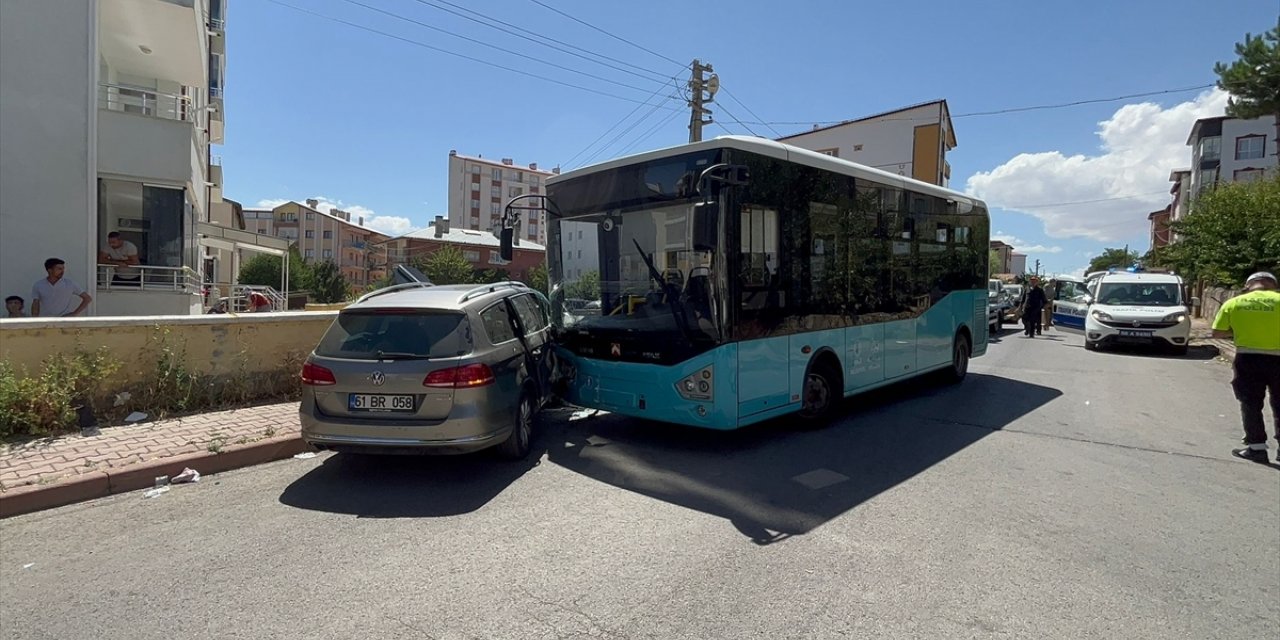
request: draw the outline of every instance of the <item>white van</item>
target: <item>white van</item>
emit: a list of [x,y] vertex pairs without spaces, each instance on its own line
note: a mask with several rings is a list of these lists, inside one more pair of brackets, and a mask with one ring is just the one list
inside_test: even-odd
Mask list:
[[1184,282],[1179,276],[1171,274],[1126,271],[1101,274],[1087,283],[1089,293],[1083,296],[1085,344],[1086,349],[1093,350],[1112,344],[1140,344],[1170,348],[1178,354],[1186,354],[1192,327]]

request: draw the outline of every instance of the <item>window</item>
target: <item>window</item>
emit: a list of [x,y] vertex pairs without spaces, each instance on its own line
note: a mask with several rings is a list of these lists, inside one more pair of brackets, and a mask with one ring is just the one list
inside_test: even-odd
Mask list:
[[579,229],[577,233],[577,237],[579,240],[583,239],[583,230]]
[[1251,168],[1249,169],[1241,169],[1233,172],[1233,180],[1236,182],[1250,182],[1263,180],[1264,174],[1264,169]]
[[522,327],[527,335],[542,330],[549,324],[544,314],[532,295],[526,294],[511,298]]
[[480,315],[485,332],[492,344],[500,344],[516,339],[511,319],[505,299],[482,311]]
[[523,194],[523,189],[520,187],[516,187],[514,186],[509,188],[508,193],[509,197],[517,197]]
[[1203,138],[1200,143],[1201,159],[1203,161],[1219,160],[1221,155],[1221,138],[1218,136]]
[[822,154],[834,157],[839,157],[838,148],[830,148],[826,149],[822,149],[815,152]]
[[268,231],[267,227],[259,227],[258,229],[258,233],[261,234],[266,234],[269,232]]
[[305,237],[309,239],[313,239],[315,234],[314,230],[306,230],[305,233]]
[[524,178],[524,174],[523,171],[512,171],[510,180],[511,179],[518,182],[523,182]]
[[491,197],[501,197],[501,187],[497,186],[491,186]]
[[472,208],[478,210],[480,206],[480,200],[478,199],[472,199],[471,204]]
[[478,192],[480,189],[480,183],[477,181],[475,181],[471,183],[471,191],[474,192]]
[[315,216],[314,212],[307,212],[305,215],[305,219],[309,221],[314,219]]
[[325,333],[316,348],[316,353],[324,357],[363,359],[374,359],[379,352],[408,354],[419,357],[438,358],[454,357],[468,348],[467,325],[461,313],[377,313],[354,311],[344,311]]
[[304,257],[308,259],[310,259],[314,258],[314,249],[306,249],[305,252]]
[[184,190],[146,185],[139,182],[109,179],[99,179],[98,221],[103,237],[109,229],[119,231],[125,240],[134,244],[138,251],[138,259],[142,265],[173,267],[192,266],[196,263],[195,244],[187,233],[193,230],[195,220],[191,220]]
[[330,249],[327,249],[323,250],[323,257],[327,259],[331,259],[333,256],[332,250]]
[[1261,135],[1250,135],[1236,138],[1235,160],[1261,159],[1265,157],[1265,136]]
[[333,237],[333,231],[329,230],[325,230],[324,232],[323,230],[323,239],[332,239]]
[[1198,179],[1197,182],[1197,189],[1202,190],[1214,185],[1218,179],[1218,168],[1209,169],[1203,169],[1197,172]]
[[491,175],[493,180],[498,181],[502,180],[502,170],[496,167],[492,169]]
[[491,203],[490,211],[491,215],[497,215],[501,213],[500,209],[500,205],[497,203]]
[[463,252],[464,258],[470,262],[479,262],[480,258],[479,252],[475,250],[465,250]]

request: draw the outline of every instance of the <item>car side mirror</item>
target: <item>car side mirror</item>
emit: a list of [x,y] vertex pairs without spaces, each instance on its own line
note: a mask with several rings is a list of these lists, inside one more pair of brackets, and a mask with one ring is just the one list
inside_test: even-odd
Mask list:
[[1087,294],[1082,297],[1084,305],[1092,305],[1095,301],[1092,295]]
[[509,227],[505,227],[500,230],[499,239],[500,237],[500,245],[499,254],[501,259],[505,261],[511,261],[513,258],[513,247],[514,229]]

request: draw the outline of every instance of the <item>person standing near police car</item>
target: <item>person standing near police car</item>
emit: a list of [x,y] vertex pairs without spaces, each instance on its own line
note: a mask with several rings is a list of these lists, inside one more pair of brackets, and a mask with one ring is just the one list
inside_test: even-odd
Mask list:
[[[1229,300],[1221,307],[1212,326],[1214,338],[1233,339],[1237,352],[1233,363],[1234,375],[1232,386],[1241,407],[1245,446],[1231,452],[1236,457],[1264,464],[1269,463],[1263,413],[1266,396],[1269,391],[1276,438],[1280,444],[1280,284],[1273,273],[1260,272],[1247,277],[1245,285],[1246,292]],[[1280,451],[1276,460],[1280,463]]]

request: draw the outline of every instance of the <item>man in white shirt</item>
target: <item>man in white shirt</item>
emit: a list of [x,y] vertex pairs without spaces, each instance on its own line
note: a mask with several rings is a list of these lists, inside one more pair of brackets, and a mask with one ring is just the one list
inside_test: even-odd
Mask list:
[[[45,263],[47,277],[36,282],[32,290],[32,317],[56,317],[77,316],[87,308],[93,298],[79,286],[65,276],[65,262],[57,258],[49,258]],[[74,300],[79,297],[79,304],[74,306]]]
[[112,281],[112,285],[138,286],[141,281],[139,270],[134,267],[140,263],[136,245],[123,239],[119,232],[112,231],[107,235],[107,246],[99,252],[98,261],[100,265],[109,265],[115,267]]

